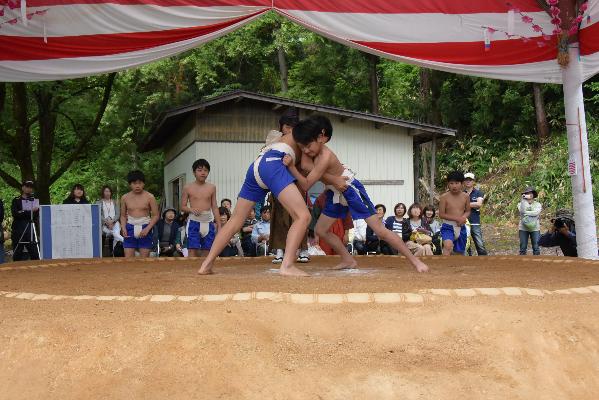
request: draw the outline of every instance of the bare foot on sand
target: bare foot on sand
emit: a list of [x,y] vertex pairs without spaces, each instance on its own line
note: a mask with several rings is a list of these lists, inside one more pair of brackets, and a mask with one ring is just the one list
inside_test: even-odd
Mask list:
[[335,270],[352,269],[359,267],[358,266],[358,264],[356,260],[351,260],[353,261],[343,261],[331,269]]
[[280,270],[280,274],[284,276],[308,277],[310,276],[309,274],[298,268],[292,265],[288,267],[281,267]]
[[197,273],[197,274],[202,275],[209,275],[214,273],[212,270],[212,265],[208,265],[203,263]]

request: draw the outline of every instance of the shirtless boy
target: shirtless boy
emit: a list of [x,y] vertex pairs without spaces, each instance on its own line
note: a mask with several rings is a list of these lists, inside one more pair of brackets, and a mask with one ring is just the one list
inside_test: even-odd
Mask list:
[[462,191],[462,187],[464,179],[463,173],[455,171],[448,174],[447,181],[449,190],[440,197],[439,210],[439,215],[442,220],[441,235],[443,242],[443,255],[450,255],[453,253],[464,254],[466,248],[467,236],[466,223],[471,211],[469,196]]
[[190,257],[205,256],[212,246],[217,231],[221,226],[220,216],[216,202],[216,186],[206,181],[210,171],[210,165],[206,159],[199,159],[194,162],[192,166],[192,170],[196,180],[184,186],[181,201],[181,211],[189,213],[189,217],[186,228],[186,233],[188,240],[188,249]]
[[[294,266],[296,252],[309,224],[311,217],[304,200],[298,188],[295,184],[295,179],[284,164],[283,159],[286,154],[294,162],[302,154],[292,135],[285,135],[273,143],[271,143],[263,148],[258,157],[249,167],[233,214],[228,223],[218,232],[211,249],[198,272],[200,274],[208,274],[212,273],[213,262],[229,242],[230,238],[240,230],[251,208],[253,208],[256,202],[263,200],[270,190],[289,213],[293,220],[286,239],[286,251],[280,269],[280,274],[288,276],[309,276],[305,272]],[[345,187],[345,178],[340,178],[331,183]]]
[[120,222],[122,234],[124,239],[123,243],[124,253],[125,257],[135,257],[135,251],[138,250],[142,257],[148,257],[153,246],[152,229],[159,219],[158,206],[154,196],[150,193],[144,190],[145,182],[145,175],[140,171],[137,170],[129,172],[127,178],[131,191],[121,197],[120,217]]
[[[328,230],[338,218],[344,218],[350,212],[354,220],[364,219],[368,225],[380,239],[388,243],[406,257],[419,273],[428,271],[427,265],[413,255],[400,238],[391,231],[387,230],[377,217],[374,205],[369,198],[364,186],[354,177],[354,173],[342,164],[337,157],[326,145],[332,135],[332,126],[329,120],[323,116],[313,116],[302,121],[293,129],[293,137],[303,151],[301,166],[303,170],[310,171],[306,178],[302,175],[287,156],[285,160],[291,173],[297,180],[299,185],[306,191],[318,180],[322,180],[326,185],[327,192],[325,206],[316,224],[315,231],[318,236],[324,238],[341,258],[341,262],[336,268],[353,268],[357,267],[357,262],[350,254],[338,236]],[[348,177],[349,187],[341,192],[331,185],[330,177]]]

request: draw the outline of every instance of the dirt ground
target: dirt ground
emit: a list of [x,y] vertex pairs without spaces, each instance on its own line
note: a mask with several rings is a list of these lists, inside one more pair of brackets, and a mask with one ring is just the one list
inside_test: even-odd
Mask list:
[[[596,399],[599,388],[599,293],[534,296],[430,296],[419,304],[297,304],[261,300],[216,302],[84,301],[66,299],[37,301],[0,296],[0,399],[437,399]],[[331,257],[314,259],[307,269],[315,275],[309,278],[285,278],[278,276],[267,258],[218,260],[215,276],[197,277],[198,260],[115,262],[70,264],[31,269],[11,269],[32,264],[7,264],[0,268],[0,291],[61,295],[197,295],[265,291],[299,293],[412,292],[435,288],[489,288],[516,287],[552,290],[599,285],[599,263],[560,258],[506,257],[461,257],[428,259],[430,274],[416,274],[401,257],[360,257],[360,270],[341,272],[327,270],[337,261]]]

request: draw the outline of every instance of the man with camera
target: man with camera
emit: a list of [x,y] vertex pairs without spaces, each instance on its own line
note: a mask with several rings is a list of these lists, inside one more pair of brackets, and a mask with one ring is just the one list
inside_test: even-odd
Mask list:
[[568,211],[561,210],[556,213],[556,218],[551,220],[552,224],[548,232],[542,235],[539,240],[539,245],[543,247],[552,247],[559,246],[561,249],[564,256],[573,257],[577,257],[577,247],[573,216],[572,217]]
[[13,258],[14,261],[21,261],[25,259],[24,252],[26,247],[30,260],[39,260],[39,255],[36,231],[35,226],[38,220],[39,214],[39,200],[33,196],[34,184],[32,181],[24,181],[21,188],[21,194],[12,200],[11,210],[13,219],[12,226],[12,241],[14,253]]

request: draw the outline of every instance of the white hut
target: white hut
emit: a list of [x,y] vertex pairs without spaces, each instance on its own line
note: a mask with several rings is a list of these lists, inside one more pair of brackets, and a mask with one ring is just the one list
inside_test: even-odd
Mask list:
[[208,180],[217,186],[217,199],[229,198],[235,201],[249,165],[256,157],[268,132],[273,129],[278,129],[278,119],[288,107],[297,108],[301,119],[314,113],[326,115],[333,123],[333,136],[329,146],[338,156],[341,161],[355,171],[359,180],[365,185],[373,202],[385,204],[389,211],[398,202],[409,204],[413,202],[420,173],[413,160],[420,144],[456,134],[451,129],[360,112],[302,102],[285,98],[242,91],[235,91],[223,95],[166,112],[153,129],[143,150],[164,149],[164,181],[165,205],[178,209],[183,185],[193,180],[192,163],[199,158],[206,158],[212,166]]

